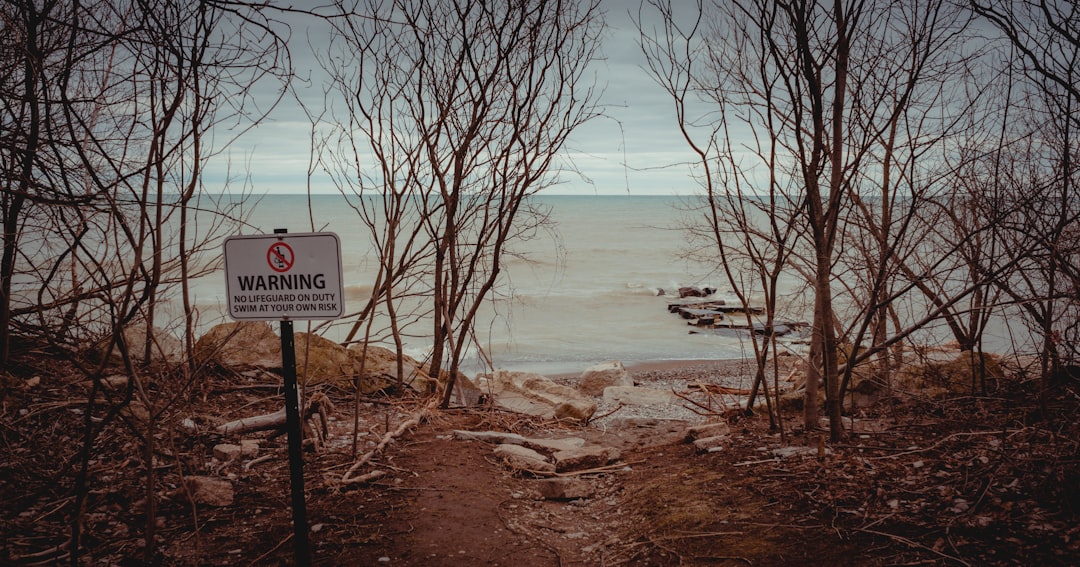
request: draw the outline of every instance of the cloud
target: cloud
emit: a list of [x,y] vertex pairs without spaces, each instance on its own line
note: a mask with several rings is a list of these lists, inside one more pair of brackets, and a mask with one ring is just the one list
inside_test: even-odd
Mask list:
[[[693,191],[694,185],[685,162],[692,157],[676,128],[671,101],[649,75],[638,42],[638,33],[624,5],[614,0],[604,2],[609,27],[601,46],[603,58],[595,62],[592,69],[604,92],[600,102],[604,110],[603,115],[577,129],[569,141],[565,161],[576,171],[564,171],[560,176],[562,183],[546,191],[567,194],[683,194]],[[228,150],[232,172],[248,171],[256,193],[301,193],[307,191],[311,125],[297,101],[287,98],[280,102],[269,118],[248,132]],[[294,61],[305,75],[310,68],[313,77],[317,77],[315,61],[310,49],[320,49],[316,38],[326,35],[310,31],[298,32],[299,25],[295,25],[290,48]],[[299,89],[305,105],[315,111],[323,106],[322,91],[316,78],[311,86]],[[313,193],[333,193],[337,190],[321,172],[315,172],[311,181]],[[207,170],[207,185],[223,183],[227,175],[227,166],[220,161]],[[272,96],[268,87],[264,96]]]

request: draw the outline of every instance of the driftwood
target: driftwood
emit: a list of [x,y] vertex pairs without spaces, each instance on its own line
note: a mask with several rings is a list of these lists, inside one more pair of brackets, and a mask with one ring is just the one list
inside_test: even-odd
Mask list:
[[380,471],[373,471],[367,474],[354,477],[353,473],[372,460],[374,456],[382,452],[387,445],[413,427],[417,426],[426,419],[428,415],[441,401],[439,396],[434,396],[431,401],[400,424],[392,431],[388,431],[381,439],[375,448],[359,458],[343,475],[341,481],[342,485],[360,484],[382,476],[382,474],[374,475]]
[[710,394],[720,394],[740,396],[747,396],[751,394],[751,389],[729,387],[715,384],[707,384],[699,382],[695,382],[692,388],[685,390],[680,393],[687,394],[691,394],[699,391]]
[[217,427],[217,432],[227,435],[236,434],[241,434],[259,431],[283,429],[286,424],[286,411],[282,409],[272,413],[255,416],[247,417],[226,423]]
[[[239,419],[221,425],[216,428],[217,432],[225,435],[242,434],[260,431],[275,430],[284,430],[286,426],[286,413],[285,408],[272,413]],[[334,412],[334,407],[327,396],[321,393],[317,393],[311,396],[302,413],[302,421],[306,422],[317,415],[319,428],[325,437],[327,430],[327,417]]]

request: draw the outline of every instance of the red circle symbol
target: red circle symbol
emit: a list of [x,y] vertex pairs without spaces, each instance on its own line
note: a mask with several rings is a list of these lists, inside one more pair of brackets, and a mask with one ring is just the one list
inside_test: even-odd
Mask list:
[[280,273],[287,272],[293,266],[295,259],[293,250],[289,245],[284,242],[276,242],[270,246],[267,252],[267,261],[271,269]]

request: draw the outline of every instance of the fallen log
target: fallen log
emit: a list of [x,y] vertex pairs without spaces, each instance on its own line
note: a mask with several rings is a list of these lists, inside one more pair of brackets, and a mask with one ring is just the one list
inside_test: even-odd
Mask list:
[[[271,413],[247,417],[225,423],[217,427],[216,431],[224,435],[237,435],[259,431],[276,430],[284,430],[286,426],[286,413],[285,408]],[[310,400],[303,411],[301,421],[307,421],[318,413],[321,429],[326,432],[326,419],[334,410],[333,405],[325,394],[319,393],[311,396]]]
[[275,412],[268,414],[247,417],[232,421],[216,427],[217,432],[225,435],[240,434],[261,431],[281,429],[285,428],[286,424],[286,412],[284,408]]

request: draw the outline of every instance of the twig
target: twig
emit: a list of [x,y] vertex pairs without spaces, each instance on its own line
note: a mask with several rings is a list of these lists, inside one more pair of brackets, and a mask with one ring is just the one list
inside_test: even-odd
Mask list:
[[717,556],[710,555],[706,556],[694,556],[694,559],[724,560],[725,561],[737,561],[742,562],[748,565],[753,565],[753,562],[748,559],[744,557],[738,556]]
[[605,413],[598,416],[594,416],[590,417],[588,421],[591,422],[597,421],[607,417],[617,412],[623,408],[624,404],[620,403],[617,407]]
[[[710,394],[722,394],[736,396],[749,396],[751,392],[749,389],[731,387],[715,384],[706,384],[698,381],[694,383],[694,388],[700,389],[703,393]],[[687,389],[682,393],[689,394],[694,393],[694,389]]]
[[247,471],[257,464],[267,461],[273,458],[273,454],[265,454],[246,463],[243,467],[244,470]]
[[875,457],[868,457],[867,460],[875,460],[896,458],[902,456],[930,451],[957,437],[970,436],[1002,435],[1002,431],[997,430],[993,431],[963,432],[954,433],[943,438],[929,447],[909,450],[894,454]]
[[74,498],[73,496],[69,496],[60,499],[59,501],[54,503],[55,507],[51,508],[46,512],[36,517],[34,521],[35,523],[40,522],[45,518],[60,510],[70,502]]
[[354,477],[347,479],[343,479],[342,482],[349,485],[366,483],[381,478],[387,474],[386,471],[380,470],[374,470],[370,472],[356,477]]
[[212,388],[210,393],[232,392],[239,391],[262,390],[270,390],[279,391],[284,389],[283,384],[271,383],[264,384],[232,385]]
[[830,444],[831,449],[832,448],[853,449],[858,450],[887,451],[895,451],[897,452],[910,451],[910,448],[904,448],[885,446],[859,445],[845,444]]
[[687,407],[688,410],[698,415],[711,416],[722,414],[727,408],[721,399],[719,402],[721,406],[721,411],[718,412],[712,408],[704,405],[672,389],[673,395],[705,411],[698,411],[691,407]]
[[394,466],[387,463],[373,463],[377,466],[381,466],[389,469],[394,471],[408,474],[412,474],[414,476],[420,476],[413,471],[406,469]]
[[788,524],[771,523],[749,522],[745,522],[745,525],[762,527],[770,529],[783,528],[787,529],[810,530],[815,530],[820,529],[820,525],[810,525]]
[[782,458],[778,457],[771,458],[753,461],[747,461],[736,463],[732,466],[746,466],[760,464],[781,462]]
[[[29,565],[32,564],[43,564],[54,561],[58,562],[69,556],[67,552],[63,556],[58,555],[67,548],[71,542],[70,536],[66,541],[60,544],[46,548],[37,552],[21,555],[14,555],[10,558],[17,563]],[[28,561],[41,560],[41,563],[28,563]]]
[[856,528],[856,531],[882,536],[915,548],[929,551],[939,556],[959,563],[967,567],[972,567],[969,563],[957,557],[952,556],[936,550],[904,537],[890,533],[862,528]]
[[863,531],[867,530],[871,527],[883,522],[891,518],[897,514],[892,513],[885,516],[879,518],[863,527],[858,529]]
[[294,534],[291,533],[287,536],[276,545],[265,553],[257,558],[247,565],[251,567],[258,564],[262,564],[264,559],[273,553],[282,546],[293,538]]
[[21,563],[25,567],[35,567],[49,565],[55,565],[59,564],[70,557],[70,552],[64,552],[63,554],[38,561],[29,563]]
[[680,535],[673,535],[651,538],[654,541],[667,541],[702,538],[730,535],[742,535],[747,532],[742,531],[736,531],[732,532],[705,532]]

